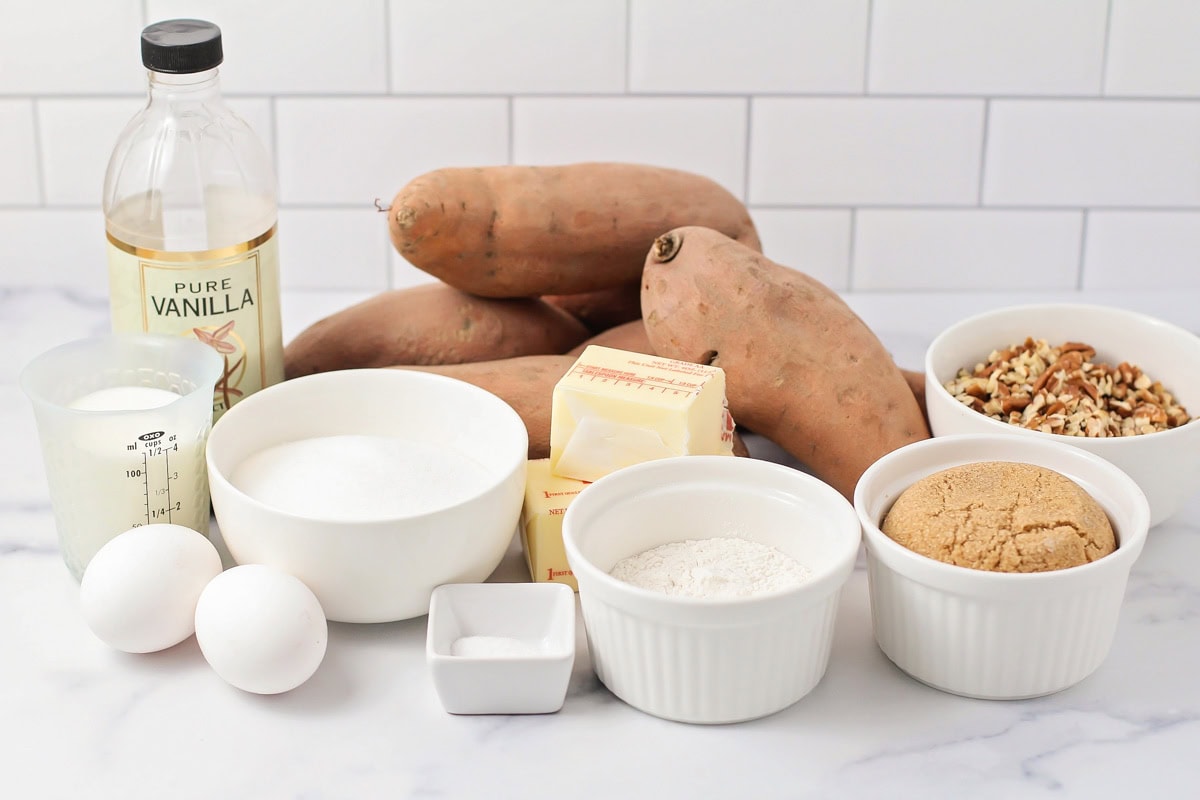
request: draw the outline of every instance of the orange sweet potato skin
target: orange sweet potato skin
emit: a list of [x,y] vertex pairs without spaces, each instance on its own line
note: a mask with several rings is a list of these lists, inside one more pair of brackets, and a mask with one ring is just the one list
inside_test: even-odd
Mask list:
[[928,415],[926,401],[926,394],[925,377],[924,373],[905,369],[901,369],[901,372],[920,409],[927,423],[928,423]]
[[631,321],[641,319],[640,296],[640,279],[633,282],[609,288],[577,294],[559,295],[543,295],[543,300],[570,313],[584,324],[592,334],[596,334]]
[[464,363],[537,354],[560,354],[590,335],[586,327],[569,313],[535,298],[493,299],[476,297],[442,284],[432,284],[381,293],[314,323],[289,342],[284,352],[286,378],[333,370],[411,364],[419,365]]
[[709,178],[682,171],[627,163],[582,163],[559,166],[501,166],[439,169],[411,180],[393,199],[388,214],[391,241],[406,260],[452,286],[484,297],[523,297],[578,294],[638,282],[645,252],[656,236],[678,225],[691,224],[709,226],[755,249],[762,249],[754,225],[743,203]]
[[626,351],[650,355],[656,355],[649,341],[644,324],[640,318],[612,328],[585,340],[567,353],[577,358],[590,345],[598,345]]
[[778,264],[712,229],[685,226],[660,236],[647,256],[643,276],[642,303],[648,340],[659,355],[723,367],[726,373],[728,405],[736,421],[780,446],[849,499],[864,469],[887,452],[930,436],[922,412],[901,371],[876,336],[833,291],[808,276]]

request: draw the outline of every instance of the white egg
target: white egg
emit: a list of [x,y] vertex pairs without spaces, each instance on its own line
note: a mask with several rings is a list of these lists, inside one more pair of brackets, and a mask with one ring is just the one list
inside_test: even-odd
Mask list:
[[80,604],[85,622],[97,637],[114,648],[131,653],[153,652],[173,646],[193,635],[197,601],[204,587],[221,572],[222,566],[217,550],[207,538],[197,531],[176,524],[151,524],[130,529],[107,542],[91,559],[81,579]]
[[319,601],[309,588],[297,578],[278,569],[262,565],[245,565],[231,568],[212,581],[204,590],[196,607],[195,622],[197,641],[207,661],[224,680],[242,690],[262,694],[274,694],[288,691],[307,681],[320,665],[325,653],[327,641],[327,621]]

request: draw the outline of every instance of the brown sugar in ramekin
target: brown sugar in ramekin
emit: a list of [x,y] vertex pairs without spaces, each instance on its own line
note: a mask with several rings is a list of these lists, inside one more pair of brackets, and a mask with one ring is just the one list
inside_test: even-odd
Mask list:
[[1110,522],[1101,505],[1076,483],[1058,472],[1031,464],[995,461],[964,464],[927,476],[903,491],[885,517],[880,529],[898,543],[922,555],[958,566],[998,572],[1041,572],[1077,566],[1102,558],[1116,549],[1116,538]]

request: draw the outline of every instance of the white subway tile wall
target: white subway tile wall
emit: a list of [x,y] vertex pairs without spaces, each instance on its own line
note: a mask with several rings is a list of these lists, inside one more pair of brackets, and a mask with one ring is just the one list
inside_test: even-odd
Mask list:
[[991,105],[985,173],[984,202],[991,205],[1114,206],[1200,206],[1200,104],[1165,101],[1084,100],[1071,102],[1032,100],[995,100]]
[[0,272],[3,288],[40,287],[65,287],[86,293],[102,293],[108,290],[108,277],[103,216],[94,210],[53,208],[25,209],[7,208],[0,212],[0,244],[6,257]]
[[229,93],[292,94],[386,93],[388,54],[385,7],[380,0],[352,0],[348,2],[301,2],[285,4],[239,0],[146,0],[148,21],[195,16],[220,24],[225,60],[221,70],[223,89]]
[[1200,4],[1192,0],[1112,0],[1108,56],[1105,81],[1106,92],[1111,95],[1197,97],[1200,90]]
[[984,103],[979,100],[860,98],[819,98],[801,99],[772,97],[753,100],[751,118],[749,199],[752,203],[816,205],[972,205],[978,200]]
[[515,164],[558,164],[585,161],[616,161],[639,162],[687,170],[705,175],[741,197],[744,191],[747,113],[747,100],[737,98],[645,97],[527,97],[514,99],[512,111],[513,157]]
[[100,203],[108,160],[121,131],[134,115],[146,104],[138,97],[115,98],[45,98],[36,101],[42,154],[42,180],[47,204],[56,207],[66,206],[97,207]]
[[744,0],[737,4],[724,0],[655,0],[630,3],[630,90],[634,92],[693,93],[858,93],[863,88],[868,0]]
[[144,21],[142,0],[109,0],[103,3],[78,0],[39,3],[22,0],[1,0],[0,12],[0,95],[78,95],[140,92],[144,83],[137,33]]
[[1078,282],[1078,268],[1082,234],[1082,211],[1019,211],[980,209],[915,210],[867,209],[857,213],[854,287],[869,290],[939,289],[970,290],[1010,290],[1015,287],[1040,287],[1047,290],[1075,288]]
[[280,183],[283,280],[288,288],[366,293],[433,280],[394,253],[377,200],[385,205],[410,178],[439,166],[615,160],[660,164],[705,174],[747,202],[769,256],[846,294],[1043,288],[1057,292],[1161,287],[1200,291],[1200,32],[1200,4],[1190,0],[1078,0],[951,3],[938,0],[542,0],[364,0],[292,4],[284,14],[273,5],[225,0],[61,0],[48,4],[0,0],[0,246],[10,256],[0,274],[0,288],[64,285],[103,292],[105,277],[100,191],[109,151],[122,126],[145,100],[138,36],[146,23],[179,15],[213,19],[226,34],[222,81],[232,107],[257,130],[274,157]]
[[279,212],[280,261],[289,265],[288,284],[291,288],[369,290],[385,286],[388,281],[388,257],[391,247],[382,213],[371,207],[310,209],[284,207]]
[[583,3],[554,0],[525,0],[500,4],[493,0],[392,0],[390,5],[391,87],[395,92],[421,94],[464,94],[576,93],[581,92],[620,93],[625,89],[625,45],[626,15],[625,0],[589,0]]
[[277,153],[281,204],[305,206],[353,206],[370,209],[376,199],[389,200],[408,181],[425,172],[442,167],[506,162],[508,155],[508,102],[501,98],[414,98],[386,97],[308,98],[290,97],[276,100]]
[[1100,92],[1108,0],[1004,0],[1000,2],[947,2],[943,0],[873,0],[874,22],[870,44],[871,70],[869,89],[871,93],[950,94],[1096,95]]
[[5,205],[18,205],[24,202],[36,203],[41,201],[37,160],[35,156],[36,142],[35,102],[29,99],[0,99],[0,209]]
[[1200,271],[1197,267],[1197,255],[1200,251],[1200,212],[1137,211],[1089,211],[1086,243],[1088,268],[1083,279],[1084,287],[1091,289],[1144,289],[1173,288],[1200,290]]

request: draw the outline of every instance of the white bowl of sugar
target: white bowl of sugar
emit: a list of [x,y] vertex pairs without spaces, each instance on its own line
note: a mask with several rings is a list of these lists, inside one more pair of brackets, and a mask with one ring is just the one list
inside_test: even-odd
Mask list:
[[584,488],[565,512],[563,531],[566,554],[576,578],[593,667],[601,681],[623,701],[644,712],[675,721],[712,724],[743,721],[775,713],[797,702],[819,684],[828,664],[840,589],[851,573],[861,539],[860,525],[850,503],[831,487],[797,470],[765,461],[717,456],[683,456],[638,464],[613,473]]
[[427,614],[432,591],[439,584],[481,582],[495,569],[512,539],[522,505],[528,441],[525,426],[514,410],[495,395],[462,381],[415,371],[361,368],[306,376],[272,386],[237,403],[213,425],[206,452],[213,507],[224,541],[236,562],[268,564],[296,576],[313,590],[330,620],[349,622],[392,622]]

